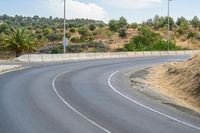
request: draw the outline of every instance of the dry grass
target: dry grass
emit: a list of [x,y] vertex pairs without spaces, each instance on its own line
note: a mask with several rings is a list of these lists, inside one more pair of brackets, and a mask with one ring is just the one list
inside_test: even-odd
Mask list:
[[187,61],[171,63],[159,66],[149,69],[150,75],[149,73],[149,78],[148,80],[151,84],[158,92],[163,94],[171,98],[178,104],[192,109],[200,112],[200,68],[199,70],[200,62],[200,55],[196,55],[191,59]]

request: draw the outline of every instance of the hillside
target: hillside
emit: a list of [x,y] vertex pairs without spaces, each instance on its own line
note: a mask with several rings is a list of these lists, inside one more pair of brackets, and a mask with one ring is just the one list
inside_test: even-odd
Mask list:
[[[66,35],[69,41],[69,47],[67,47],[67,52],[97,52],[118,51],[157,50],[167,50],[167,46],[168,42],[166,42],[168,35],[167,28],[168,24],[167,22],[168,18],[156,15],[153,19],[150,19],[141,23],[128,23],[124,17],[121,17],[117,20],[110,20],[108,24],[101,21],[96,20],[84,19],[77,19],[67,20],[66,28],[67,26]],[[10,53],[14,53],[18,52],[18,56],[24,53],[35,53],[33,52],[41,53],[62,53],[63,27],[63,18],[55,18],[51,17],[47,18],[36,16],[32,17],[28,17],[16,15],[17,16],[0,15],[0,53],[4,52],[5,54]],[[193,19],[189,20],[183,17],[179,17],[176,22],[170,17],[170,50],[191,49],[200,49],[200,21],[198,17],[194,17]],[[10,42],[5,42],[8,41],[10,35],[18,34],[20,32],[22,38],[24,33],[27,35],[32,36],[32,42],[35,44],[30,47],[24,46],[9,46]],[[149,29],[145,32],[141,33],[141,29],[145,29],[143,28]],[[15,41],[12,43],[19,43],[15,45],[21,45],[21,43]],[[152,41],[151,37],[155,37]]]
[[[109,38],[108,36],[106,37],[99,36],[94,38],[98,38],[94,40],[96,41],[102,41],[106,43],[111,47],[112,51],[114,51],[118,48],[123,48],[125,44],[129,43],[130,41],[133,37],[138,35],[139,34],[138,29],[128,28],[127,31],[127,37],[124,39],[120,38],[118,33],[113,33]],[[176,43],[176,45],[181,47],[184,48],[193,50],[200,49],[200,41],[199,39],[195,39],[195,38],[190,42],[188,42],[188,41],[185,37],[179,38],[176,37],[173,32],[170,32],[170,35]],[[154,32],[161,34],[161,35],[163,39],[167,39],[167,35],[168,35],[166,31],[160,30],[158,31],[154,30]],[[200,32],[197,33],[200,34]]]
[[199,70],[200,62],[200,53],[199,55],[195,55],[193,58],[183,62],[177,62],[166,64],[149,69],[149,73],[150,72],[148,81],[152,84],[153,88],[157,90],[158,92],[163,94],[169,97],[177,103],[177,104],[182,105],[186,107],[191,108],[197,111],[200,111],[200,68]]

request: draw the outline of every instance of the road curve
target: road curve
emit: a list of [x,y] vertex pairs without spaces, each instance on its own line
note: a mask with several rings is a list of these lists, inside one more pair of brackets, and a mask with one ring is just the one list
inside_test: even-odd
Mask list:
[[135,72],[147,67],[166,62],[181,60],[188,58],[187,56],[168,56],[164,57],[154,57],[132,58],[87,61],[56,64],[41,66],[35,65],[31,68],[0,75],[0,133],[200,133],[200,117],[193,113],[184,112],[173,107],[162,103],[145,95],[130,87],[130,84],[128,79],[130,72]]

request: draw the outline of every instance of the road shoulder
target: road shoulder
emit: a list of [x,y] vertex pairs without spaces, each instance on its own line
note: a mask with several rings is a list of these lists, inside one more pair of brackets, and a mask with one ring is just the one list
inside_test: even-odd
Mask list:
[[169,96],[167,95],[162,94],[159,90],[158,92],[159,89],[155,89],[153,85],[148,81],[148,77],[150,74],[148,70],[149,70],[149,68],[145,68],[145,69],[139,71],[133,72],[132,72],[130,77],[129,78],[131,85],[131,87],[135,90],[136,90],[146,96],[152,99],[153,100],[158,101],[160,103],[171,107],[191,115],[196,116],[200,118],[200,112],[198,112],[190,108],[179,103],[175,100]]

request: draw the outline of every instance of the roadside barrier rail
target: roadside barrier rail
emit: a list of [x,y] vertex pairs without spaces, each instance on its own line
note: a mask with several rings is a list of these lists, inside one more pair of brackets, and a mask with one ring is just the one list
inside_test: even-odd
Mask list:
[[64,61],[81,60],[89,60],[100,59],[119,58],[127,58],[136,57],[155,56],[165,56],[184,55],[191,55],[191,56],[195,54],[200,53],[200,50],[188,50],[184,51],[150,51],[132,52],[117,52],[99,53],[77,53],[59,54],[29,54],[23,55],[17,58],[17,60],[24,62],[60,62]]

